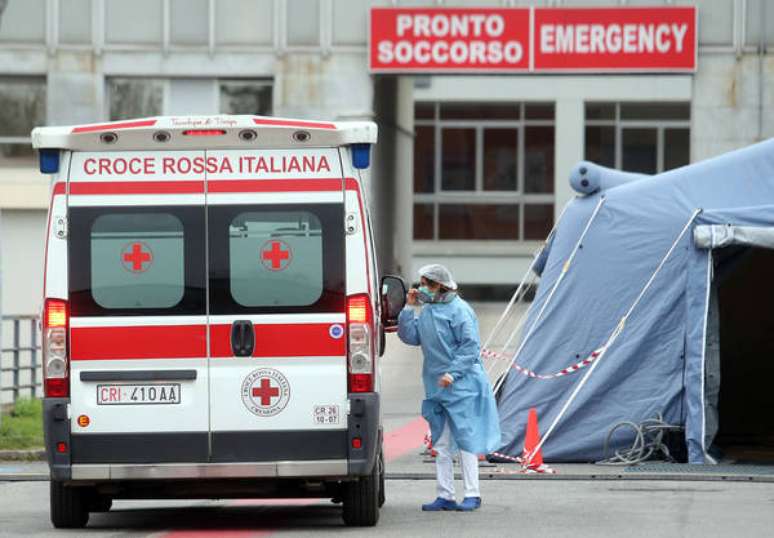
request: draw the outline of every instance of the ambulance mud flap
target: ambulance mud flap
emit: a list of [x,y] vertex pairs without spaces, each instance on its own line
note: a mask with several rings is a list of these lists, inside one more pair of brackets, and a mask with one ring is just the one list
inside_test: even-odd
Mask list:
[[[45,398],[43,404],[44,439],[47,457],[50,466],[51,478],[60,481],[66,481],[71,479],[71,456],[70,421],[67,416],[67,406],[70,400],[66,398]],[[58,450],[59,446],[64,447],[63,451]]]
[[362,393],[355,395],[350,395],[350,412],[348,429],[349,453],[348,470],[350,476],[366,476],[371,472],[378,456],[381,442],[379,425],[380,413],[380,395],[376,393]]

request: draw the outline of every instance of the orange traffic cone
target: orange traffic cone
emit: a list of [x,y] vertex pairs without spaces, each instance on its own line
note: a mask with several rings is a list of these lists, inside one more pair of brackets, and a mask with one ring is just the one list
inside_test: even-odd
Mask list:
[[[538,420],[536,408],[532,407],[529,411],[524,446],[522,456],[523,464],[525,468],[535,471],[539,469],[543,466],[542,448],[532,455],[532,453],[538,445],[540,436],[538,426]],[[528,460],[531,454],[531,461]]]
[[529,412],[524,447],[522,455],[522,472],[531,473],[536,473],[555,474],[555,471],[543,462],[542,449],[535,451],[539,443],[540,433],[539,435],[537,412],[535,408],[531,408]]

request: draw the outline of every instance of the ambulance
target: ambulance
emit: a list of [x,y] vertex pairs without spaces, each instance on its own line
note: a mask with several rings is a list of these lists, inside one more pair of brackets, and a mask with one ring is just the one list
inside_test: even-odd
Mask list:
[[364,188],[377,133],[375,123],[306,121],[252,116],[154,117],[81,126],[37,128],[31,133],[43,173],[52,175],[46,246],[42,319],[44,368],[44,428],[50,475],[51,521],[56,528],[85,527],[91,512],[109,511],[114,499],[288,497],[329,498],[343,505],[343,522],[353,526],[375,525],[385,499],[380,367],[386,332],[395,330],[406,287],[399,277],[379,277],[374,242]]

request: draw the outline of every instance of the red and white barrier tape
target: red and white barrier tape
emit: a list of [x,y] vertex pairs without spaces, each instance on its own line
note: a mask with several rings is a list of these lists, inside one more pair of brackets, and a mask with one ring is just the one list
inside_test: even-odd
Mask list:
[[[553,379],[571,374],[593,363],[602,352],[603,348],[599,348],[590,354],[589,356],[582,360],[553,374],[546,375],[537,373],[514,362],[512,366],[515,370],[527,377],[532,378],[546,380]],[[482,357],[509,360],[513,357],[488,349],[482,349],[481,353]]]
[[532,473],[543,474],[557,474],[554,470],[544,463],[537,466],[524,466],[524,459],[520,457],[516,457],[497,452],[492,452],[491,455],[504,460],[520,464],[522,467],[521,472],[528,474]]

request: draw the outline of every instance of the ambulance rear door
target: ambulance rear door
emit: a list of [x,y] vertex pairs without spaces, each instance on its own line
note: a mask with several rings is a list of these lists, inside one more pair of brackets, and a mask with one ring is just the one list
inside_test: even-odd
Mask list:
[[209,427],[207,343],[206,339],[205,172],[203,151],[118,151],[114,152],[75,152],[72,157],[68,184],[68,220],[71,383],[72,460],[75,464],[204,462],[208,460]]
[[207,196],[209,299],[211,456],[212,462],[281,462],[347,459],[347,398],[344,185],[338,148],[320,149],[234,150],[207,151]]

